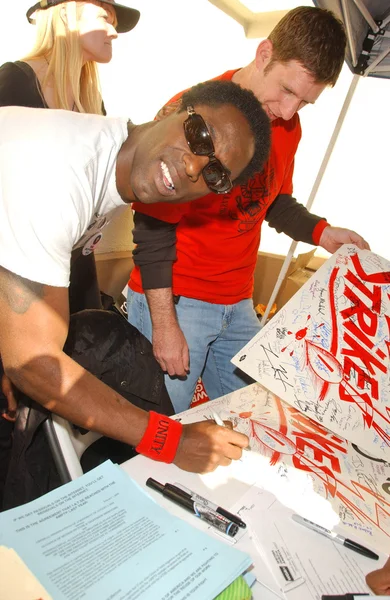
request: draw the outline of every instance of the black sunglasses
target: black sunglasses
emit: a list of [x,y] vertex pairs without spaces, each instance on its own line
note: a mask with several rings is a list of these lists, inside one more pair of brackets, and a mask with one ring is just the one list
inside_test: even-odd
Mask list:
[[215,148],[208,128],[204,120],[201,115],[197,114],[192,106],[187,106],[188,118],[183,122],[184,127],[185,137],[191,152],[196,155],[209,156],[209,162],[202,170],[202,175],[205,182],[211,191],[220,194],[229,192],[232,188],[233,184],[230,178],[230,171],[222,165],[222,164],[215,156]]

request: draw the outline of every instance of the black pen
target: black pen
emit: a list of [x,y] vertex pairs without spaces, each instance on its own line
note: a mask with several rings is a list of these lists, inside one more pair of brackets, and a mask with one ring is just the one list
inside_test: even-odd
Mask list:
[[164,485],[160,483],[152,478],[147,478],[146,485],[159,492],[165,497],[182,507],[191,512],[197,517],[205,521],[220,531],[232,537],[236,535],[239,529],[238,525],[229,520],[203,504],[195,502],[186,492],[174,485],[168,483]]
[[378,560],[379,556],[374,552],[358,543],[325,528],[296,514],[292,514],[292,519],[298,523],[307,527],[310,529],[327,537],[333,541],[338,543],[366,557],[371,559]]
[[321,600],[360,600],[362,596],[363,597],[365,596],[369,596],[369,594],[367,593],[345,593],[347,594],[335,595],[323,595],[321,596]]
[[246,528],[246,524],[243,522],[239,516],[232,513],[210,501],[193,491],[185,487],[180,484],[176,484],[178,488],[182,490],[190,496],[193,500],[202,504],[210,508],[219,514],[225,517],[242,528]]

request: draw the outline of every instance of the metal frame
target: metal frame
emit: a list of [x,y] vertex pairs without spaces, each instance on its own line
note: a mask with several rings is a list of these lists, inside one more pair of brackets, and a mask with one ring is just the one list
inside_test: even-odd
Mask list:
[[72,481],[72,477],[71,476],[66,462],[57,436],[54,427],[51,416],[50,414],[43,424],[43,430],[46,436],[53,458],[56,467],[62,484]]

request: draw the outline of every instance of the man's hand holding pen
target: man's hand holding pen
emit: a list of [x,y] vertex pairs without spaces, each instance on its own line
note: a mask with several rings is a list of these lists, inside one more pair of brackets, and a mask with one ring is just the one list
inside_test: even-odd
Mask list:
[[193,472],[204,473],[213,471],[220,465],[225,466],[229,465],[232,460],[239,460],[242,455],[242,450],[249,446],[249,440],[247,436],[241,433],[234,431],[228,426],[223,427],[210,420],[190,424],[183,425],[183,430],[174,461],[177,466],[184,470]]

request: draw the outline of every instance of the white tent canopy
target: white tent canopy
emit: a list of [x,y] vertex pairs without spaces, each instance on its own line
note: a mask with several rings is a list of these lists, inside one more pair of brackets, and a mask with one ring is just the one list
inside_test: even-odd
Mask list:
[[[313,0],[314,4],[319,7],[328,9],[335,13],[344,23],[348,38],[348,46],[346,60],[352,72],[359,75],[367,75],[379,77],[390,77],[390,0]],[[279,20],[292,8],[298,4],[289,0],[208,0],[242,25],[247,38],[253,38],[266,37]],[[301,4],[310,5],[311,0],[301,0]]]
[[328,9],[335,13],[343,22],[347,31],[348,43],[346,61],[352,72],[359,75],[390,78],[390,0],[315,0],[314,4],[319,7]]

